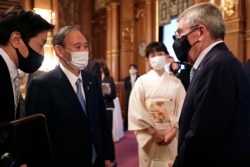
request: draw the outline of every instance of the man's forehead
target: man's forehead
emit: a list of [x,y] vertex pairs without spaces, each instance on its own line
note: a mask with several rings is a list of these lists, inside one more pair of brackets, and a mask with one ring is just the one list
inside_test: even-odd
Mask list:
[[180,29],[184,27],[187,27],[188,26],[185,20],[183,19],[185,18],[181,18],[178,22],[178,29]]
[[73,31],[66,35],[65,37],[65,42],[68,43],[68,42],[74,45],[78,43],[83,44],[87,43],[87,41],[83,34],[81,32],[77,31]]

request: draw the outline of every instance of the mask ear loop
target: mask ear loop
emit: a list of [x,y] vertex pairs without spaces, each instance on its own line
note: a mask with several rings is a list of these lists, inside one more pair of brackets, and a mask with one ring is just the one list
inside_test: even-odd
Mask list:
[[192,47],[198,43],[200,42],[199,39],[190,46]]
[[[201,41],[199,39],[190,46],[192,47]],[[199,30],[199,26],[196,27],[196,28],[189,33],[186,35],[188,35],[197,30],[198,28]],[[202,34],[201,30],[200,32],[200,36]]]

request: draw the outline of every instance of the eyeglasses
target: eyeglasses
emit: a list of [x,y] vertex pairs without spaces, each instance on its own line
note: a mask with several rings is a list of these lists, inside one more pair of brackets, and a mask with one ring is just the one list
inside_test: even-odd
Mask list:
[[[183,30],[186,29],[192,29],[190,32],[185,35],[186,36],[187,36],[196,30],[197,30],[199,25],[193,25],[195,26],[188,27],[183,29]],[[181,36],[184,36],[182,35],[177,31],[175,31],[175,35],[173,35],[173,39],[175,40],[181,38]]]

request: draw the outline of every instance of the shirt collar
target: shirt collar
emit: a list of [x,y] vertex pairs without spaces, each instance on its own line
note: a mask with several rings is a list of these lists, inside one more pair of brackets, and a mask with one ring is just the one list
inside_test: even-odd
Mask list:
[[219,41],[217,41],[208,46],[207,48],[202,51],[195,62],[193,66],[193,68],[197,69],[202,61],[210,50],[216,45],[219,43],[220,43],[224,42],[221,40]]
[[81,72],[80,73],[78,77],[76,76],[67,69],[60,63],[60,67],[67,77],[74,89],[76,86],[75,84],[77,80],[79,77],[82,81]]
[[18,75],[18,70],[16,66],[12,60],[10,58],[6,52],[1,48],[0,49],[0,54],[3,58],[6,63],[9,70],[9,72],[12,80],[13,79]]

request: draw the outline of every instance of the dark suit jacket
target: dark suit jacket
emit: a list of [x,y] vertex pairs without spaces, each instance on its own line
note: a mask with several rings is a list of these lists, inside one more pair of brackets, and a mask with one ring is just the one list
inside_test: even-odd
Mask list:
[[91,58],[88,62],[88,64],[86,68],[85,67],[84,71],[87,71],[95,75],[96,75],[96,78],[97,76],[100,82],[101,85],[101,79],[102,81],[101,76],[101,70],[100,66],[98,62],[92,59]]
[[249,136],[250,132],[250,86],[247,80],[247,76],[242,65],[228,49],[223,42],[213,47],[205,57],[199,67],[189,86],[183,106],[179,124],[179,129],[178,154],[174,163],[173,167],[185,167],[189,166],[196,167],[233,167],[237,166],[242,167],[249,167],[250,151],[249,144],[250,140]]
[[0,107],[1,105],[0,114],[0,123],[2,122],[11,121],[15,119],[15,103],[13,91],[12,84],[9,72],[7,65],[1,55],[0,57],[0,76],[1,80],[0,85]]
[[110,76],[105,76],[102,81],[102,83],[108,83],[110,84],[111,92],[111,93],[107,95],[106,93],[104,96],[104,100],[105,102],[106,108],[114,108],[114,104],[113,101],[116,97],[116,88],[115,83],[112,77]]
[[190,66],[186,65],[184,70],[183,68],[177,76],[181,81],[186,91],[187,91],[189,85],[190,79],[190,71],[192,67],[193,66]]
[[[126,110],[128,110],[128,107],[129,97],[132,89],[131,78],[132,77],[128,76],[124,78],[124,87],[126,94],[126,99],[125,97],[126,101]],[[139,77],[137,74],[136,79]]]
[[86,117],[75,92],[63,71],[62,71],[59,66],[53,70],[33,79],[30,84],[26,99],[27,101],[26,108],[27,114],[42,113],[46,115],[47,119],[48,127],[55,158],[56,166],[59,167],[81,167],[85,166],[87,167],[91,166],[92,150],[92,142],[96,149],[98,157],[103,161],[102,167],[104,167],[104,159],[112,159],[111,154],[109,149],[112,144],[112,134],[108,127],[106,116],[106,112],[100,85],[97,78],[93,75],[87,72],[83,71],[82,72],[83,85],[86,97],[87,118]]

